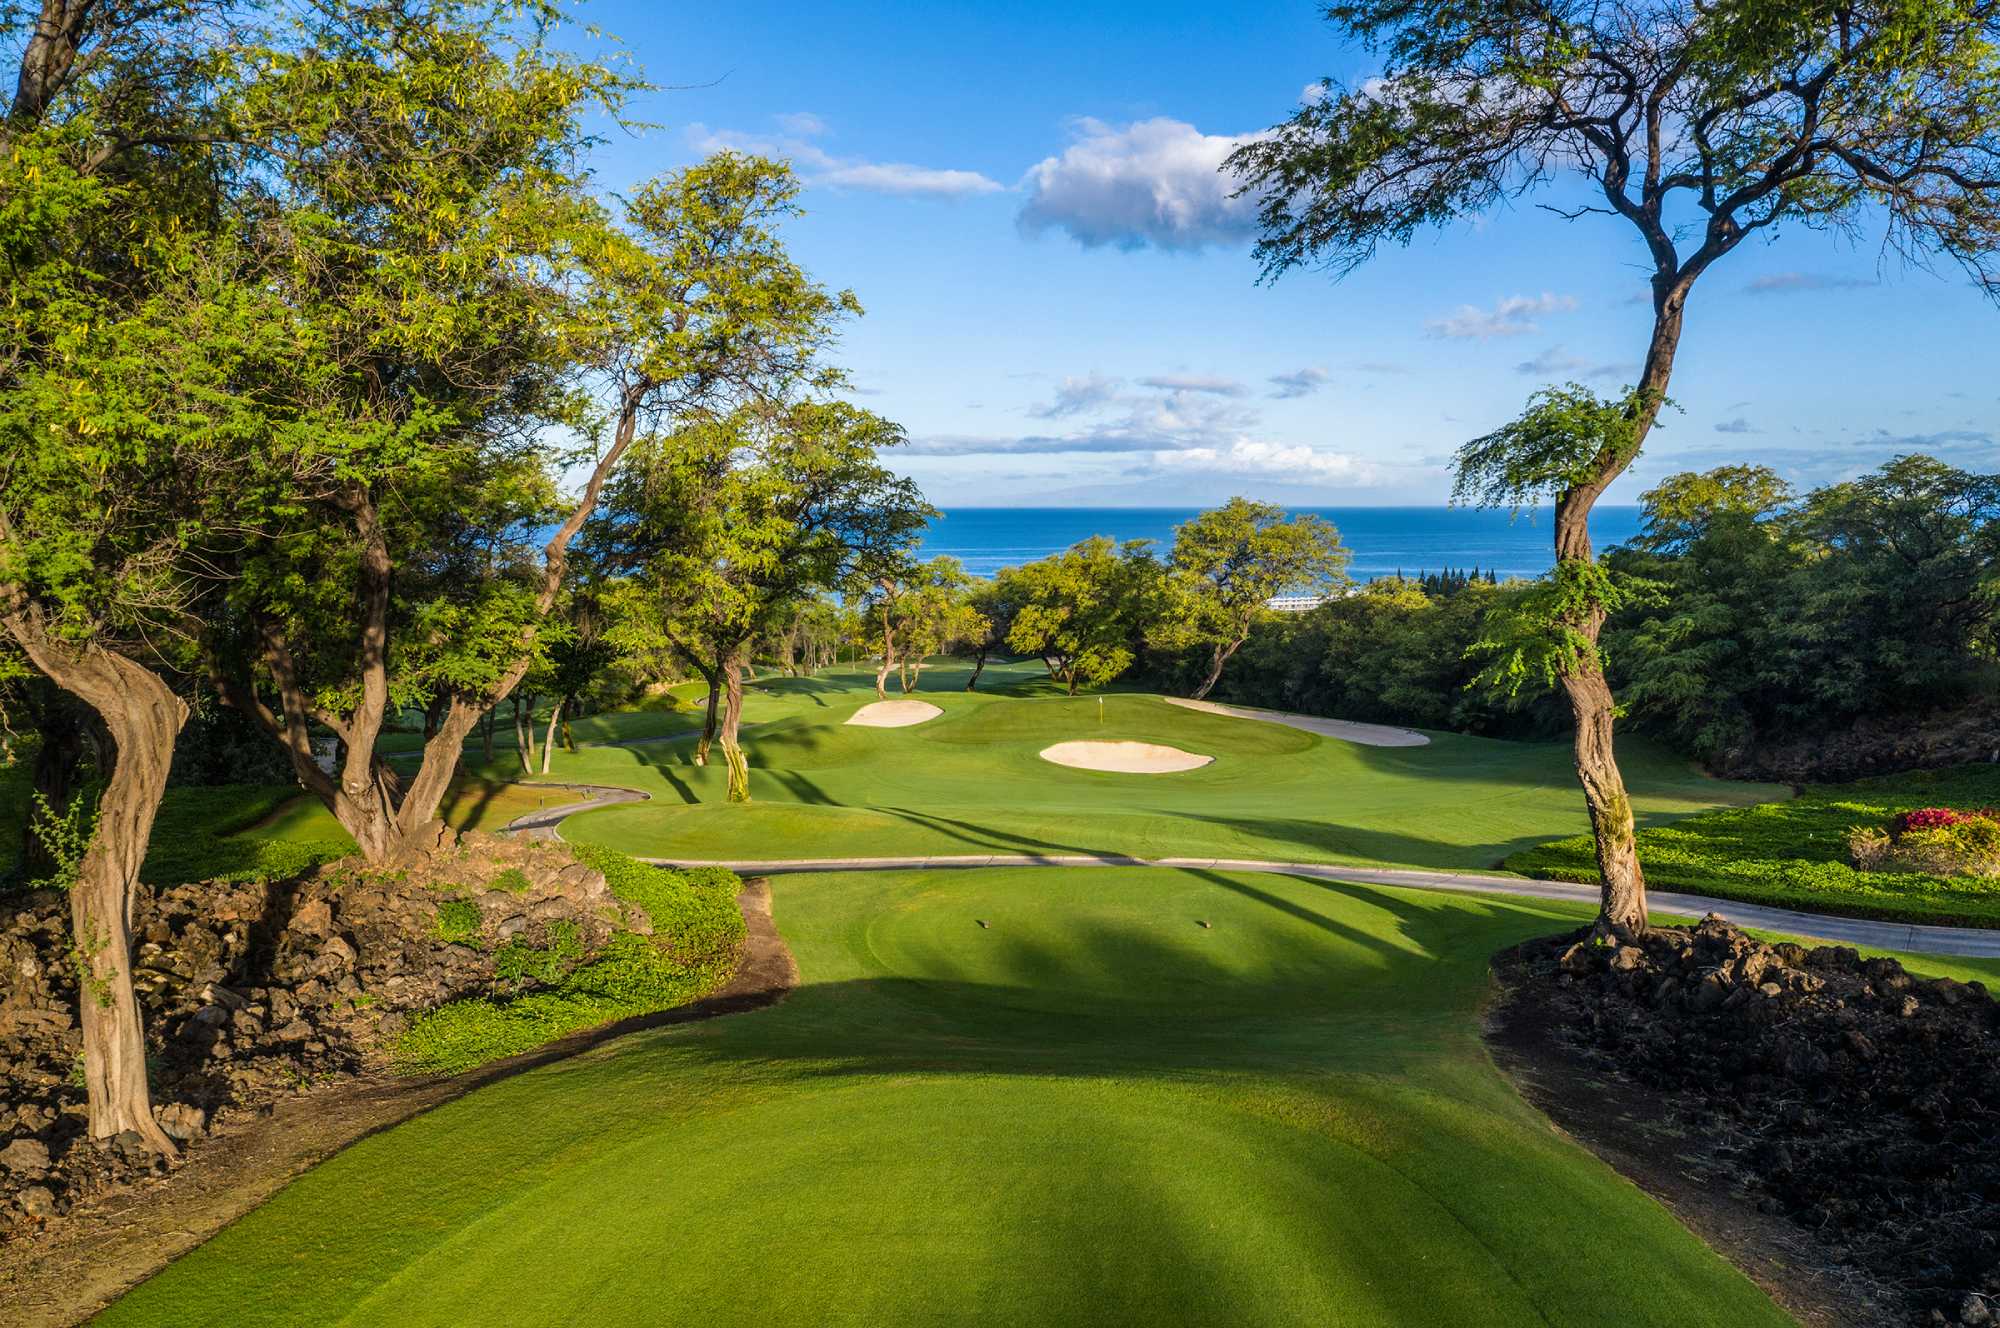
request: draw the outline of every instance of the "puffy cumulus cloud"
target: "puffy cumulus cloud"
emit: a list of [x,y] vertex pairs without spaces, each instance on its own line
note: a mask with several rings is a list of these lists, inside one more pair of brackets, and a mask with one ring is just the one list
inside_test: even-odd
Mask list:
[[1219,376],[1183,374],[1171,374],[1147,377],[1139,380],[1142,386],[1161,390],[1199,392],[1225,396],[1242,396],[1248,393],[1248,387],[1239,381]]
[[830,154],[804,136],[826,133],[826,126],[814,116],[802,113],[778,117],[790,132],[777,136],[713,130],[697,123],[688,129],[688,141],[698,152],[737,151],[790,159],[810,183],[909,197],[960,198],[1005,191],[1006,187],[974,171],[924,167],[899,162],[879,162]]
[[1206,446],[1154,453],[1153,464],[1164,471],[1195,471],[1247,475],[1305,483],[1330,483],[1367,484],[1379,481],[1381,469],[1373,463],[1347,453],[1321,451],[1310,446],[1244,438],[1222,446]]
[[1747,419],[1739,416],[1730,420],[1715,424],[1714,428],[1715,432],[1727,434],[1749,434],[1759,432]]
[[1572,311],[1578,307],[1575,297],[1545,292],[1537,296],[1512,296],[1502,299],[1490,310],[1466,304],[1446,316],[1432,320],[1425,325],[1433,336],[1451,339],[1476,339],[1481,340],[1530,334],[1541,330],[1537,319],[1548,314]]
[[1869,288],[1879,285],[1879,281],[1829,274],[1792,271],[1761,276],[1747,283],[1743,290],[1752,294],[1783,294]]
[[1089,117],[1075,121],[1076,141],[1060,155],[1044,159],[1028,171],[1023,182],[1029,195],[1017,219],[1024,232],[1065,231],[1085,247],[1111,246],[1127,250],[1147,247],[1184,251],[1243,242],[1255,231],[1255,200],[1232,197],[1236,181],[1221,169],[1225,157],[1247,138],[1205,134],[1186,122],[1159,116],[1119,128]]

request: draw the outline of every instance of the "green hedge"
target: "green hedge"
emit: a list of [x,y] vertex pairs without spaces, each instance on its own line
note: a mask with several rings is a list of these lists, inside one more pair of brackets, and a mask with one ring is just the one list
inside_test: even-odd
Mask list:
[[[1650,886],[1804,910],[1924,924],[2000,927],[2000,880],[1854,869],[1848,859],[1846,832],[1854,825],[1883,825],[1896,813],[1933,805],[1972,808],[2000,803],[2000,766],[1973,765],[1808,788],[1797,799],[1701,814],[1638,834],[1639,856]],[[1540,878],[1590,883],[1598,880],[1589,836],[1542,844],[1514,854],[1504,862],[1509,869]]]
[[746,933],[735,900],[742,882],[732,873],[715,869],[683,871],[652,867],[603,849],[578,848],[577,855],[604,873],[613,894],[648,914],[654,934],[620,931],[587,962],[559,936],[540,952],[510,941],[510,951],[496,956],[496,969],[524,987],[518,994],[459,1000],[418,1017],[400,1040],[395,1058],[405,1073],[453,1073],[531,1049],[568,1034],[613,1021],[686,1004],[716,990],[730,979]]

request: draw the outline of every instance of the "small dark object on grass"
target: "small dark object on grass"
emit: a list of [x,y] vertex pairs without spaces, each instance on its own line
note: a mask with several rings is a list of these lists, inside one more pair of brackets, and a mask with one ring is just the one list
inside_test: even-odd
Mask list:
[[983,919],[976,920],[978,926],[983,929],[986,929],[990,927],[990,923]]
[[1212,924],[1206,920],[1197,920],[1197,925],[1204,929],[1210,929]]

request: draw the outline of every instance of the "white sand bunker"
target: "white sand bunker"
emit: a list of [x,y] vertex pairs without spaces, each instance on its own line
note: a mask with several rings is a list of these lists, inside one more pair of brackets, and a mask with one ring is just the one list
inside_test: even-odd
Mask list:
[[868,704],[860,709],[845,722],[849,725],[889,728],[904,727],[925,722],[943,713],[940,707],[926,702],[911,700],[888,700]]
[[1196,769],[1212,763],[1214,757],[1190,752],[1169,746],[1130,741],[1071,741],[1056,744],[1042,750],[1039,755],[1050,762],[1075,768],[1118,773],[1175,773]]

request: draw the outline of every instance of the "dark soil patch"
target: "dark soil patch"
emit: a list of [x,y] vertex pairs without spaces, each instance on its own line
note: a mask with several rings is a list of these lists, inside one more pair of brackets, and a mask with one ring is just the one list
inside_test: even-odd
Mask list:
[[376,1070],[266,1104],[258,1112],[224,1115],[212,1134],[171,1169],[94,1193],[76,1203],[59,1222],[17,1234],[0,1252],[0,1322],[21,1328],[51,1328],[80,1322],[269,1198],[298,1174],[365,1138],[490,1083],[562,1059],[627,1033],[755,1009],[776,1003],[797,985],[797,968],[772,919],[767,880],[748,881],[738,899],[748,929],[743,956],[733,979],[715,994],[691,1004],[573,1035],[533,1051],[450,1078],[409,1079]]
[[1500,991],[1488,1034],[1496,1056],[1551,1118],[1668,1206],[1808,1324],[2000,1325],[2000,1009],[1980,984],[1915,978],[1890,959],[1863,959],[1851,948],[1762,944],[1712,915],[1695,928],[1660,928],[1638,945],[1595,946],[1581,933],[1527,943],[1495,958]]

